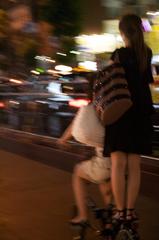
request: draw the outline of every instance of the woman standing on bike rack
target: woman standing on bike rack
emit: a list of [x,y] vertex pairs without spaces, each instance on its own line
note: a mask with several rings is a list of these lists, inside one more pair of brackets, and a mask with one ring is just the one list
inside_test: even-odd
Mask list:
[[[140,183],[140,155],[151,154],[152,150],[151,143],[152,130],[151,115],[153,111],[151,93],[150,94],[149,84],[153,82],[153,79],[151,69],[151,62],[152,52],[150,48],[148,48],[144,41],[142,21],[139,17],[134,14],[129,14],[122,17],[119,24],[119,27],[121,35],[126,46],[114,51],[111,58],[111,65],[115,60],[117,56],[125,71],[129,90],[131,94],[133,105],[118,121],[106,127],[106,132],[104,152],[105,157],[111,155],[112,165],[112,185],[117,211],[113,217],[115,221],[119,222],[125,220],[135,221],[137,217],[134,210],[136,199],[138,195]],[[125,174],[127,168],[128,173],[127,184],[126,186]]]

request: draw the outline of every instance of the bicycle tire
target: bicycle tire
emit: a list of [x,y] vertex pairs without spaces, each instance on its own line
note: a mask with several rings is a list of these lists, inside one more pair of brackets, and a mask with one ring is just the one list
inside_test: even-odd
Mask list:
[[74,229],[74,232],[72,240],[86,240],[86,237],[87,227],[81,226],[72,226],[72,229]]
[[133,236],[130,231],[127,230],[127,229],[123,229],[119,231],[116,236],[115,240],[135,240]]

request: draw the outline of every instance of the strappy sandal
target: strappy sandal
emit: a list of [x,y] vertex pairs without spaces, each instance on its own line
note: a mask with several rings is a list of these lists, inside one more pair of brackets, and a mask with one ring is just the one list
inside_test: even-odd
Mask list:
[[117,209],[115,214],[112,216],[112,220],[122,222],[125,220],[125,209],[121,210],[119,210]]
[[129,221],[138,221],[139,220],[134,208],[130,209],[126,209],[126,220]]
[[135,209],[126,209],[126,222],[129,227],[134,229],[134,230],[138,229],[139,219],[135,211]]
[[90,225],[88,221],[86,220],[82,220],[78,222],[75,222],[71,220],[70,219],[69,223],[71,226],[75,226],[88,227]]
[[112,217],[114,213],[114,206],[113,204],[109,204],[106,209],[106,214],[107,212],[105,219],[104,227],[103,236],[104,236],[106,240],[111,240],[113,239],[114,229],[113,231]]
[[122,226],[125,220],[125,209],[121,210],[118,210],[117,208],[116,212],[112,217],[112,221],[113,233],[115,237],[117,233],[118,233]]

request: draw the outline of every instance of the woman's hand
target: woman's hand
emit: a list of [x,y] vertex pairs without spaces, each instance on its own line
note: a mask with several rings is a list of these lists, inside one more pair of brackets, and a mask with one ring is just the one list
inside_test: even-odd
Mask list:
[[62,138],[60,138],[57,140],[57,144],[61,145],[65,145],[66,144],[66,140]]
[[71,146],[67,143],[67,139],[66,141],[65,139],[61,137],[61,138],[58,139],[57,142],[58,147],[62,149],[67,149]]

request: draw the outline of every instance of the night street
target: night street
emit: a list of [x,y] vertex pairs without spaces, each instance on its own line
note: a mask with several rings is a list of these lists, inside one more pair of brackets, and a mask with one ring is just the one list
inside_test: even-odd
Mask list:
[[[1,240],[33,240],[37,239],[42,240],[52,240],[71,239],[71,231],[69,227],[68,221],[71,215],[71,208],[73,204],[73,198],[71,186],[71,175],[70,171],[72,163],[73,155],[49,148],[24,144],[19,146],[19,152],[21,152],[22,147],[28,149],[33,153],[34,147],[38,157],[38,155],[41,150],[41,158],[44,157],[43,161],[40,159],[35,161],[29,158],[28,158],[2,150],[0,152],[0,201],[1,205],[0,216],[0,230]],[[140,225],[141,239],[146,240],[158,240],[159,232],[159,225],[158,221],[159,209],[158,200],[153,197],[152,195],[148,197],[142,194],[138,200],[137,206],[140,217]],[[90,190],[94,199],[96,199],[99,204],[100,198],[99,194],[94,186],[89,186]],[[152,188],[158,188],[159,177],[156,173],[156,178],[155,185],[153,184]],[[64,159],[69,162],[68,163],[69,168],[60,165]],[[89,239],[95,239],[94,234],[90,233]],[[8,146],[11,148],[11,141]],[[63,167],[63,171],[59,169]],[[57,162],[59,157],[59,163]],[[144,181],[148,178],[146,177]]]
[[[159,85],[159,0],[56,0],[0,0],[0,240],[159,240]],[[87,196],[84,188],[86,183]]]

